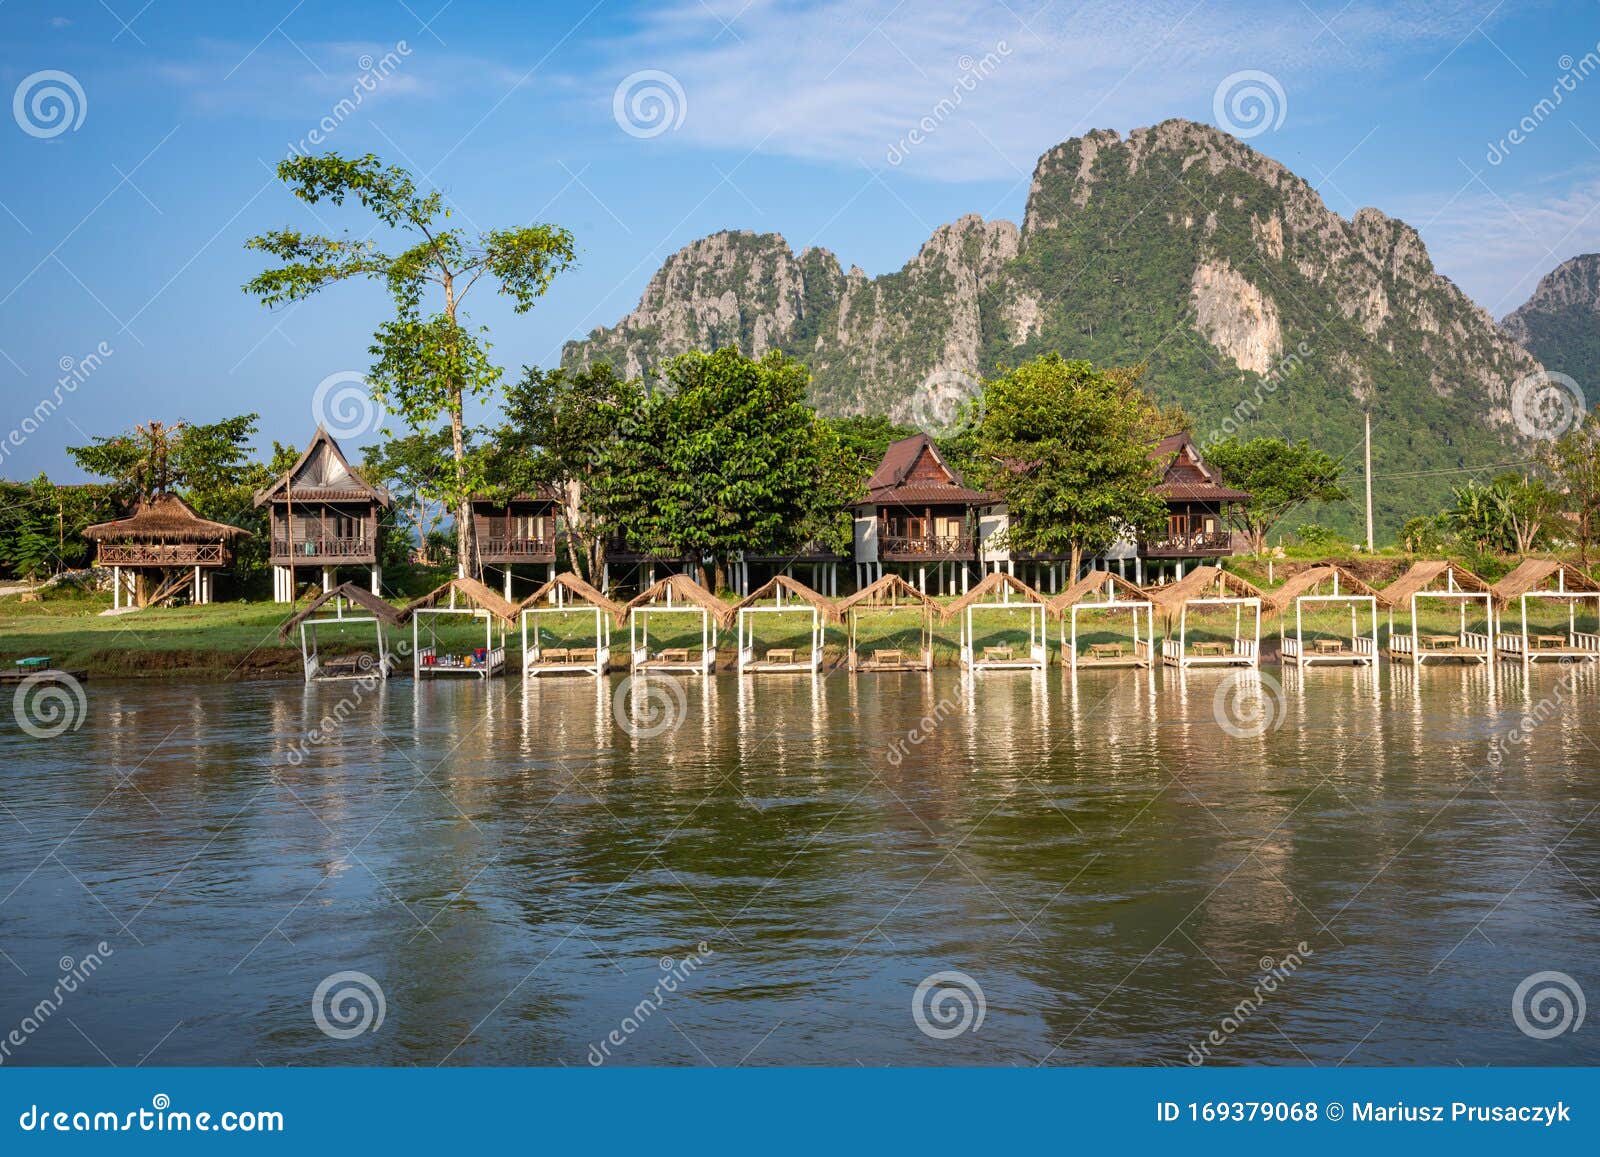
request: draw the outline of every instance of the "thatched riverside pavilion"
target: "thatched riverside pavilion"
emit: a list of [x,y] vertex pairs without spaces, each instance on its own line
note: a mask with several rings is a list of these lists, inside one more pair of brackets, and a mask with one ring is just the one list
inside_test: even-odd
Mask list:
[[[1558,560],[1527,558],[1490,589],[1501,612],[1495,638],[1496,649],[1501,658],[1526,664],[1543,660],[1565,661],[1600,658],[1600,585],[1579,569]],[[1547,604],[1566,605],[1567,619],[1564,629],[1529,629],[1529,610]],[[1596,615],[1597,631],[1578,630],[1577,610],[1580,603],[1592,603]],[[1504,612],[1514,600],[1519,605],[1519,630],[1511,633],[1505,629]]]
[[[1265,596],[1259,589],[1241,577],[1216,567],[1205,566],[1196,568],[1176,582],[1147,590],[1149,597],[1161,611],[1166,627],[1161,649],[1163,664],[1183,668],[1205,666],[1259,666],[1262,606]],[[1233,610],[1230,638],[1189,641],[1190,613],[1197,609],[1204,612]],[[1246,631],[1246,611],[1252,621]]]
[[[848,640],[848,669],[852,672],[927,671],[933,668],[933,626],[938,607],[936,602],[897,574],[889,573],[835,604],[835,613],[845,621]],[[914,654],[901,647],[874,648],[865,661],[860,658],[858,647],[858,624],[862,614],[870,614],[879,619],[909,610],[917,612],[920,620],[919,647]]]
[[187,503],[174,494],[162,494],[140,501],[132,514],[124,518],[87,527],[82,535],[97,544],[96,565],[112,570],[114,609],[159,603],[181,592],[187,584],[193,604],[211,603],[214,571],[231,563],[230,543],[250,534],[241,528],[201,518]]
[[[1388,650],[1391,660],[1411,662],[1414,669],[1429,661],[1478,663],[1489,664],[1493,656],[1494,614],[1493,594],[1488,583],[1471,572],[1448,561],[1420,561],[1378,593],[1389,612]],[[1459,608],[1459,626],[1454,634],[1422,632],[1418,622],[1419,599],[1454,604]],[[1486,622],[1484,631],[1469,630],[1467,606],[1481,602]],[[1395,609],[1406,609],[1410,619],[1410,632],[1396,633],[1393,622]]]
[[[1153,668],[1154,630],[1154,604],[1141,588],[1109,571],[1091,570],[1065,591],[1048,602],[1049,612],[1062,616],[1062,663],[1075,673],[1079,666]],[[1078,617],[1083,611],[1096,612],[1129,613],[1132,627],[1131,649],[1125,651],[1122,642],[1090,643],[1080,655],[1078,644]],[[1140,615],[1144,617],[1145,635],[1140,635]]]
[[[561,573],[542,585],[517,606],[522,639],[523,672],[525,677],[567,673],[590,674],[599,677],[605,674],[609,666],[612,624],[621,613],[621,607],[577,574]],[[540,629],[541,620],[560,620],[576,614],[593,615],[593,647],[545,646]],[[533,627],[531,643],[529,628],[531,621]]]
[[[461,676],[488,678],[503,673],[505,665],[505,638],[507,629],[518,624],[518,608],[481,582],[467,577],[457,577],[407,605],[402,611],[413,623],[413,671],[417,678]],[[441,653],[437,633],[440,616],[466,616],[484,622],[484,646],[453,652],[447,648]],[[429,626],[429,641],[424,646],[420,636],[420,624],[426,616]],[[495,639],[495,626],[499,625],[498,645]],[[448,605],[438,605],[448,595]]]
[[[709,675],[715,671],[718,629],[729,622],[731,607],[685,574],[673,574],[655,582],[619,609],[618,622],[626,620],[629,630],[630,667],[632,671],[677,671]],[[663,648],[652,656],[650,649],[649,622],[663,616],[689,617],[698,621],[701,643],[699,649],[679,647]]]
[[[386,643],[385,628],[399,626],[408,617],[406,612],[353,583],[345,583],[334,589],[316,596],[307,606],[284,622],[279,630],[280,638],[289,639],[298,628],[306,682],[360,678],[386,679],[391,674],[391,656]],[[376,646],[375,653],[365,650],[323,658],[319,649],[319,635],[334,629],[343,635],[349,627],[372,624]],[[333,614],[320,613],[330,602],[333,606]]]
[[[1047,663],[1046,649],[1048,608],[1044,596],[1027,584],[1004,571],[990,574],[943,610],[945,620],[957,619],[960,624],[960,664],[968,670],[1013,669],[1043,670]],[[1025,654],[1019,653],[1016,646],[1003,643],[984,646],[980,655],[977,649],[973,616],[976,611],[989,612],[993,615],[1022,613],[1026,616],[1028,634]]]
[[[821,670],[824,647],[826,621],[839,619],[836,605],[829,599],[797,580],[785,575],[778,575],[733,605],[731,609],[737,631],[737,669],[740,674],[793,673],[815,674]],[[809,615],[809,647],[803,652],[797,648],[769,648],[757,659],[755,624],[758,617]]]
[[[1268,605],[1280,618],[1280,657],[1284,663],[1299,667],[1321,664],[1350,664],[1376,667],[1378,660],[1378,591],[1350,572],[1335,565],[1321,565],[1308,568],[1292,576],[1280,587],[1267,595]],[[1306,639],[1304,615],[1308,605],[1313,609],[1342,605],[1349,609],[1349,635],[1313,631],[1309,647]],[[1293,606],[1296,630],[1292,636],[1287,633],[1287,612]],[[1359,620],[1361,607],[1368,609],[1369,629],[1363,633]]]

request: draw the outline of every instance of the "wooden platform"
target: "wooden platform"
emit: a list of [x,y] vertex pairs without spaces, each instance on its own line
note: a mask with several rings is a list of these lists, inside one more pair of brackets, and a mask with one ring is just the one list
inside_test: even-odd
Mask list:
[[8,670],[0,671],[0,685],[19,685],[31,679],[41,682],[65,682],[74,681],[80,683],[86,682],[89,677],[87,672],[82,670],[68,670],[53,668],[45,668],[31,671]]

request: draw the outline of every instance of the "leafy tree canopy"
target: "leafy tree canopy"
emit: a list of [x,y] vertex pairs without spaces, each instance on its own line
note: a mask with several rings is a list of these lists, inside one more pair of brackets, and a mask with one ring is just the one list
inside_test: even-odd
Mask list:
[[1250,493],[1250,501],[1233,506],[1233,520],[1257,552],[1263,550],[1269,530],[1298,508],[1310,502],[1338,502],[1349,498],[1349,492],[1340,484],[1344,463],[1324,451],[1312,448],[1307,439],[1292,443],[1276,437],[1257,437],[1246,440],[1231,436],[1211,443],[1203,450],[1208,463],[1219,470],[1226,484]]

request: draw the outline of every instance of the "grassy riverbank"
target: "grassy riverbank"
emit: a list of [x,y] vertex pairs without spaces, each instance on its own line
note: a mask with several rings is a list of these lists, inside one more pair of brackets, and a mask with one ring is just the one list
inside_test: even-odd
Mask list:
[[[41,602],[22,602],[18,596],[0,597],[0,668],[9,669],[16,658],[47,654],[58,667],[87,671],[91,677],[199,677],[224,680],[299,676],[298,639],[280,640],[276,631],[289,612],[285,606],[268,602],[229,602],[200,607],[153,608],[119,616],[100,616],[109,606],[109,595],[54,591]],[[918,616],[902,612],[887,616],[864,615],[857,636],[862,653],[893,646],[913,653],[921,648]],[[1028,616],[1021,612],[980,611],[974,616],[978,647],[1008,644],[1025,654]],[[805,615],[761,616],[756,643],[758,653],[776,647],[809,648],[809,619]],[[1128,615],[1092,613],[1079,616],[1079,644],[1130,640]],[[690,616],[672,616],[651,627],[650,648],[700,646],[699,624]],[[1190,641],[1232,637],[1233,612],[1192,615],[1187,633]],[[450,650],[482,645],[483,627],[460,619],[440,620],[441,643]],[[1350,634],[1349,609],[1323,608],[1305,615],[1306,634]],[[556,635],[546,634],[546,646],[592,646],[592,620],[578,615]],[[954,665],[958,658],[958,624],[937,622],[933,644],[936,665]],[[1453,633],[1459,625],[1458,610],[1440,605],[1425,612],[1420,625],[1426,631]],[[843,628],[827,626],[825,667],[844,662],[846,641]],[[1262,630],[1263,652],[1276,652],[1280,621],[1266,616]],[[723,666],[732,666],[736,642],[731,629],[720,632],[719,651]],[[1052,618],[1045,631],[1052,662],[1059,661],[1061,624]],[[370,625],[351,630],[347,648],[371,649]],[[629,633],[613,627],[613,655],[624,661]],[[1483,630],[1481,605],[1469,609],[1468,629]],[[325,655],[342,649],[331,631],[322,637]],[[1380,638],[1387,639],[1388,613],[1379,609]],[[1361,612],[1357,629],[1364,634],[1370,630],[1369,612]],[[507,631],[508,651],[521,647],[516,631]],[[1592,609],[1584,617],[1579,629],[1595,629]],[[1408,630],[1404,616],[1396,616],[1396,630]],[[409,627],[391,637],[409,642]],[[1565,610],[1549,613],[1565,620]],[[675,617],[677,629],[664,629]],[[1293,631],[1292,613],[1285,624]]]

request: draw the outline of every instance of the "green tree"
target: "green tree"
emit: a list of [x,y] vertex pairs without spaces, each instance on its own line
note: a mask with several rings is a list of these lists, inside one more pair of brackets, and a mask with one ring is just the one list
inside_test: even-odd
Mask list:
[[1157,408],[1137,386],[1137,372],[1096,370],[1088,361],[1067,361],[1049,352],[985,384],[982,421],[977,433],[981,454],[996,466],[988,481],[1005,497],[1009,512],[1009,547],[1028,553],[1069,553],[1074,576],[1084,553],[1107,549],[1124,533],[1140,535],[1155,531],[1164,516],[1166,506],[1151,490],[1160,477],[1149,451],[1159,425]]
[[1519,555],[1525,555],[1546,541],[1550,524],[1560,515],[1561,496],[1541,479],[1508,474],[1496,478],[1489,491],[1503,529],[1503,546]]
[[[408,244],[390,255],[370,240],[323,236],[286,228],[251,238],[245,246],[277,257],[282,264],[255,277],[243,289],[270,306],[302,300],[333,283],[357,277],[381,280],[391,297],[396,316],[378,327],[370,350],[376,359],[370,375],[373,390],[416,431],[429,427],[442,415],[449,417],[454,466],[447,493],[456,518],[457,553],[462,565],[476,571],[470,550],[470,498],[480,480],[468,452],[464,415],[465,399],[493,392],[501,373],[490,361],[483,331],[468,328],[461,303],[481,278],[490,278],[519,314],[528,311],[576,257],[571,233],[556,224],[538,224],[470,233],[447,225],[450,213],[439,190],[423,193],[407,169],[384,165],[372,154],[351,160],[332,153],[320,156],[299,155],[280,161],[276,173],[302,201],[342,205],[349,196]],[[438,305],[431,313],[428,299],[436,292]]]
[[1582,422],[1557,440],[1549,451],[1548,466],[1562,493],[1564,509],[1571,513],[1573,530],[1579,549],[1581,565],[1587,568],[1590,548],[1600,530],[1600,411],[1590,411]]
[[917,433],[915,428],[897,423],[884,414],[853,415],[822,419],[839,442],[841,451],[845,454],[863,482],[877,466],[890,443]]
[[546,488],[560,493],[570,568],[581,575],[580,552],[591,576],[599,573],[603,561],[604,541],[599,520],[589,508],[597,474],[613,448],[638,422],[648,396],[641,382],[620,377],[607,362],[578,370],[526,368],[523,378],[506,390],[503,424],[491,434],[486,452],[485,475],[490,487],[506,495]]
[[363,468],[368,478],[385,486],[394,494],[399,512],[405,521],[404,535],[415,542],[427,561],[431,537],[440,528],[449,510],[450,461],[453,445],[452,432],[446,425],[430,432],[413,432],[403,435],[386,437],[384,441],[370,445],[363,451]]
[[1350,497],[1341,483],[1343,463],[1325,452],[1312,448],[1307,440],[1293,442],[1271,437],[1258,437],[1247,440],[1229,437],[1212,443],[1205,448],[1205,459],[1220,472],[1226,484],[1250,492],[1250,501],[1233,506],[1232,520],[1258,554],[1264,549],[1268,530],[1291,513],[1309,502],[1340,502]]
[[775,352],[756,361],[726,347],[713,353],[690,352],[673,359],[664,368],[665,388],[650,397],[623,438],[611,445],[596,475],[594,510],[605,528],[624,531],[633,541],[657,549],[711,559],[710,587],[722,589],[727,558],[737,552],[778,553],[799,548],[824,520],[835,516],[848,496],[838,444],[805,402],[810,377],[805,367]]
[[109,479],[115,492],[125,501],[136,501],[167,493],[179,493],[206,517],[233,522],[242,514],[237,504],[241,491],[259,478],[260,470],[253,464],[251,443],[257,428],[258,415],[251,413],[208,424],[148,422],[120,434],[93,438],[87,446],[67,447],[67,453],[83,471]]

